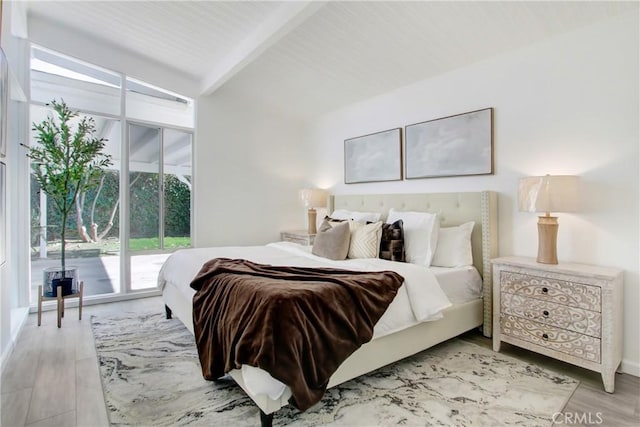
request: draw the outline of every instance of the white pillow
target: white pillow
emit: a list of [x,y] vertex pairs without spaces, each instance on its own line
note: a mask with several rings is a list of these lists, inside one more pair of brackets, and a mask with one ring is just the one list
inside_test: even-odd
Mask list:
[[471,266],[473,263],[471,240],[471,236],[475,223],[471,221],[455,227],[444,227],[439,229],[438,242],[434,257],[431,265],[443,267],[452,267]]
[[378,258],[380,243],[382,232],[382,221],[366,224],[356,221],[350,220],[349,225],[351,233],[351,238],[349,246],[348,258]]
[[380,220],[381,214],[373,212],[367,212],[351,211],[343,209],[335,209],[331,215],[331,218],[335,219],[348,220],[352,220],[364,223],[369,222],[375,222]]
[[400,219],[403,220],[404,240],[407,262],[415,264],[430,266],[433,258],[438,240],[439,220],[438,222],[437,214],[424,212],[409,212],[397,211],[391,208],[387,219],[387,223],[392,223]]

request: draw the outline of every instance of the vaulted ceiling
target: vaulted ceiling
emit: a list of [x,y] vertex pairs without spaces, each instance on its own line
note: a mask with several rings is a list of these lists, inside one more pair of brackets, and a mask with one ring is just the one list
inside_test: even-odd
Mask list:
[[431,2],[271,1],[127,1],[29,1],[27,10],[29,15],[73,30],[162,64],[198,82],[199,94],[210,94],[223,87],[240,96],[285,112],[305,117],[326,112],[511,50],[621,14],[638,12],[638,2],[590,2],[569,1]]

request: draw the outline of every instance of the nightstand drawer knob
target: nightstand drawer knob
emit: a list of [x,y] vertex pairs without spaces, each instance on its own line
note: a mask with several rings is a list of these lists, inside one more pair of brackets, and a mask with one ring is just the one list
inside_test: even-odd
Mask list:
[[548,334],[544,333],[542,335],[542,339],[544,340],[548,340],[549,336],[548,338]]
[[542,293],[544,294],[548,294],[548,289],[547,287],[543,287],[542,289]]
[[544,310],[543,313],[544,316],[547,317],[549,316],[549,312],[548,310]]

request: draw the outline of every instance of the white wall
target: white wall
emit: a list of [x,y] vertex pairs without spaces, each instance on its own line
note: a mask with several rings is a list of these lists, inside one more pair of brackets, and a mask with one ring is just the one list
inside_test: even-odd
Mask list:
[[298,190],[307,185],[305,179],[307,172],[303,163],[303,125],[274,115],[249,102],[244,102],[223,89],[212,95],[198,98],[198,106],[194,172],[195,182],[195,227],[194,238],[196,246],[247,245],[261,244],[278,240],[282,230],[301,227],[304,223],[304,211],[298,203]]
[[[314,163],[312,181],[331,187],[334,193],[434,192],[494,190],[499,192],[499,231],[500,255],[536,256],[537,250],[537,215],[516,211],[517,180],[524,176],[546,174],[580,174],[584,189],[584,208],[576,214],[559,214],[560,225],[558,242],[559,260],[618,267],[625,270],[625,321],[623,370],[640,376],[639,257],[639,47],[638,16],[621,17],[567,34],[355,104],[325,116],[312,125],[307,139]],[[494,107],[494,146],[495,174],[490,176],[460,177],[349,185],[343,184],[343,139],[487,107]]]
[[20,330],[26,319],[28,312],[28,287],[20,284],[29,283],[28,252],[18,250],[18,242],[28,242],[29,234],[28,201],[28,182],[20,178],[29,167],[27,158],[18,143],[25,140],[28,129],[28,107],[26,103],[19,100],[28,80],[28,63],[29,53],[27,41],[15,35],[18,26],[24,28],[23,14],[16,2],[2,2],[2,48],[5,53],[10,71],[8,109],[1,114],[7,114],[6,157],[0,159],[6,166],[6,200],[7,204],[6,235],[0,235],[0,239],[6,243],[6,261],[0,268],[0,365],[4,368],[6,361],[12,350]]

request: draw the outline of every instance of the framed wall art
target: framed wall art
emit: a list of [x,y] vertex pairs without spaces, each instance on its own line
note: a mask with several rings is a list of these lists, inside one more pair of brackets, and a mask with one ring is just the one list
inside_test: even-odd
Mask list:
[[371,182],[402,180],[402,143],[401,128],[397,128],[367,135],[348,139],[344,141],[344,168],[346,184]]
[[493,115],[493,108],[488,108],[405,126],[405,178],[410,179],[455,176],[493,174],[493,133],[492,129]]

